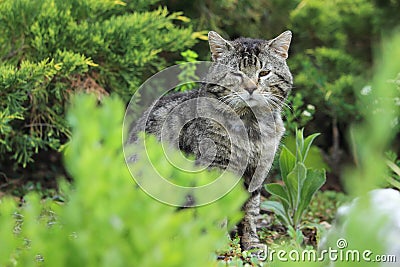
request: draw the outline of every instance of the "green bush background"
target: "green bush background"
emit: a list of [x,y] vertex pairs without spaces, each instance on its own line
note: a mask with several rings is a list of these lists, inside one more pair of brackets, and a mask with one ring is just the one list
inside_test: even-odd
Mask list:
[[0,164],[3,168],[10,164],[26,167],[33,159],[33,155],[43,150],[59,150],[71,135],[65,119],[65,112],[70,96],[79,91],[95,93],[99,99],[110,94],[118,94],[126,103],[138,87],[147,77],[167,66],[175,51],[182,51],[195,43],[192,27],[181,13],[171,13],[162,7],[149,8],[157,1],[130,1],[126,3],[118,1],[39,0],[41,1],[19,0],[15,1],[2,1],[0,5],[0,74]]

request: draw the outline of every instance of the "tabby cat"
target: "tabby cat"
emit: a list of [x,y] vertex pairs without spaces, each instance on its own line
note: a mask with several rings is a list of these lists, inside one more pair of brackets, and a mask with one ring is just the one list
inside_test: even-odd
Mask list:
[[[292,35],[290,31],[286,31],[274,39],[268,40],[241,38],[231,41],[226,40],[212,30],[208,35],[211,54],[214,65],[210,69],[206,81],[199,88],[184,92],[177,92],[164,95],[149,109],[143,114],[130,134],[129,143],[137,141],[137,132],[142,128],[148,133],[156,135],[160,139],[164,138],[186,153],[194,154],[198,163],[212,167],[223,169],[229,168],[243,177],[245,186],[251,195],[243,207],[245,215],[239,226],[242,248],[249,249],[257,245],[259,241],[256,229],[256,219],[259,214],[260,196],[260,191],[270,169],[281,138],[285,130],[281,116],[281,112],[292,86],[293,79],[286,62],[289,47]],[[194,114],[196,109],[191,105],[183,104],[199,98],[211,100],[203,104],[202,111],[207,110],[207,117],[200,114]],[[219,120],[210,119],[209,114],[215,114]],[[235,118],[240,118],[240,124]]]

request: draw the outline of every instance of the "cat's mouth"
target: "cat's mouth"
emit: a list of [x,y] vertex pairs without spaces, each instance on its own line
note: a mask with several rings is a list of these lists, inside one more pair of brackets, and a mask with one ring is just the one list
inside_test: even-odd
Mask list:
[[257,94],[246,94],[243,96],[241,96],[241,98],[243,102],[244,105],[251,108],[253,107],[260,106],[263,102],[262,96],[261,96]]
[[251,109],[251,107],[255,107],[259,105],[259,103],[260,105],[259,100],[252,98],[248,99],[246,102],[245,100],[246,105],[250,107]]
[[239,114],[246,113],[251,110],[254,109],[258,109],[262,107],[263,109],[267,108],[268,109],[272,109],[272,105],[268,105],[268,103],[263,95],[259,93],[255,92],[251,94],[249,93],[241,93],[231,94],[226,96],[221,99],[220,100],[225,104],[230,106],[233,110]]

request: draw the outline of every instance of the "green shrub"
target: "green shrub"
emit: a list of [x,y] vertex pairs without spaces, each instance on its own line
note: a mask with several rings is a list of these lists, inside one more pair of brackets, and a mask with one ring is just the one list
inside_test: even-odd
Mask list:
[[[7,197],[1,199],[0,206],[0,262],[1,266],[208,266],[215,260],[215,250],[225,247],[228,241],[226,230],[221,227],[221,222],[227,217],[231,224],[237,223],[241,216],[240,208],[247,196],[240,185],[217,202],[201,207],[177,211],[175,207],[166,205],[155,200],[142,191],[134,182],[124,162],[121,140],[124,104],[115,97],[105,99],[101,107],[96,106],[96,97],[80,96],[74,98],[73,107],[68,117],[72,130],[72,138],[65,155],[65,163],[75,182],[72,186],[62,185],[64,192],[68,199],[65,204],[55,202],[50,199],[40,200],[37,194],[28,195],[25,202],[21,208],[16,208],[17,202]],[[159,144],[153,143],[147,145],[155,158],[163,153]],[[184,173],[173,170],[172,166],[164,166],[164,170],[176,173],[177,178],[184,180]],[[15,215],[22,219],[15,228]]]
[[193,45],[195,41],[192,36],[193,32],[186,17],[179,13],[169,13],[166,8],[159,7],[152,10],[152,4],[158,2],[137,0],[128,2],[105,0],[98,1],[88,0],[41,0],[37,1],[21,0],[4,0],[0,6],[0,102],[0,165],[18,164],[25,166],[31,161],[34,154],[46,149],[59,150],[69,137],[68,125],[65,120],[65,108],[69,100],[70,95],[80,91],[97,93],[99,99],[106,95],[115,93],[127,102],[142,82],[153,73],[163,68],[168,64],[166,58]]

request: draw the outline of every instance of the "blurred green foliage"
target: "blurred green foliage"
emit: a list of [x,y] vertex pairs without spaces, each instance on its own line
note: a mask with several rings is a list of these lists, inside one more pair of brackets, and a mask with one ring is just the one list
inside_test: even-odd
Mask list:
[[37,1],[21,0],[4,0],[0,6],[0,92],[0,168],[19,165],[26,166],[40,150],[60,150],[70,136],[69,128],[65,120],[65,108],[71,95],[77,92],[94,92],[99,99],[110,94],[117,94],[126,102],[146,78],[169,64],[174,52],[182,51],[195,43],[190,20],[179,12],[171,14],[166,8],[154,6],[158,1],[135,0],[126,2],[106,0],[99,1],[87,0],[41,0]]
[[[65,165],[74,179],[74,185],[62,184],[63,191],[67,197],[66,203],[59,203],[49,199],[41,200],[38,194],[34,193],[27,195],[21,209],[16,201],[8,197],[0,198],[0,266],[210,266],[215,259],[215,251],[226,247],[229,239],[225,228],[220,226],[227,217],[230,225],[237,223],[241,216],[240,208],[247,195],[242,187],[238,186],[218,201],[207,206],[177,211],[175,207],[166,205],[151,198],[135,184],[124,162],[121,140],[124,103],[115,97],[105,99],[102,105],[98,106],[95,96],[75,96],[68,119],[72,127],[72,139],[65,154]],[[148,147],[153,152],[152,156],[163,155],[161,145],[151,142]],[[177,179],[184,180],[185,172],[175,172]],[[91,119],[87,120],[87,114],[91,114]],[[137,164],[135,168],[140,168],[141,164]],[[147,169],[141,169],[145,174]]]
[[382,44],[376,63],[376,72],[371,83],[371,88],[369,93],[359,97],[361,111],[364,116],[363,124],[359,125],[354,125],[351,130],[352,144],[357,166],[356,171],[347,173],[347,177],[352,177],[352,179],[346,179],[346,185],[349,192],[359,195],[366,194],[369,190],[381,187],[385,180],[387,173],[387,168],[385,152],[393,148],[398,132],[398,122],[400,106],[395,99],[399,97],[397,84],[391,81],[397,78],[400,72],[400,62],[392,58],[400,58],[400,48],[398,44],[400,40],[400,34],[398,33]]

